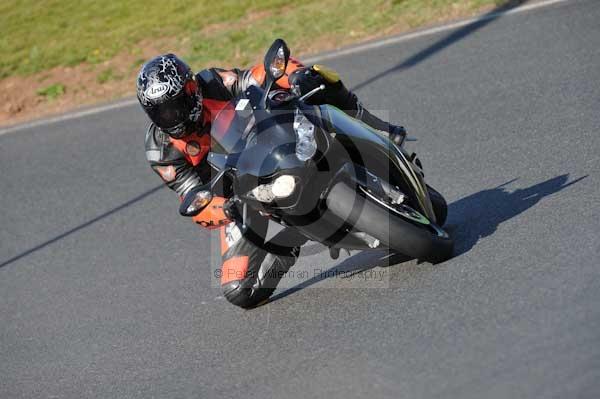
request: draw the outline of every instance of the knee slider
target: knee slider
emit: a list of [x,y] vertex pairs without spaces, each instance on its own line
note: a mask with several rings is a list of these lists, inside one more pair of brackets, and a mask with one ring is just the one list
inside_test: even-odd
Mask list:
[[247,280],[235,280],[222,285],[222,288],[224,296],[230,303],[239,307],[246,309],[252,308],[257,306],[262,302],[266,300],[271,295],[262,292],[264,289],[254,292],[251,286],[247,285]]
[[231,303],[237,306],[244,307],[248,307],[250,304],[250,295],[251,289],[242,287],[242,280],[235,280],[222,285],[222,289],[224,297]]

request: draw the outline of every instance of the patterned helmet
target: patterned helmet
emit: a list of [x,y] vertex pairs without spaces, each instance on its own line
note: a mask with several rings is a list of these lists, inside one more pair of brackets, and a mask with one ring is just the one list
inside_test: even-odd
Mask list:
[[193,72],[188,65],[173,54],[165,54],[152,59],[142,66],[137,79],[137,95],[139,102],[154,124],[173,138],[180,138],[195,131],[201,121],[202,97]]

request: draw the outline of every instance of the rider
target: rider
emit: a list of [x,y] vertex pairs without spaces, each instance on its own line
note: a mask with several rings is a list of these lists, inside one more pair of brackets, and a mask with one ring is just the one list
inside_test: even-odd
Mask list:
[[[262,86],[265,81],[264,66],[258,65],[246,70],[210,68],[194,74],[188,65],[173,54],[165,54],[152,59],[143,65],[137,79],[137,98],[151,120],[145,139],[146,156],[153,170],[161,177],[165,184],[182,198],[188,193],[199,190],[210,180],[211,168],[205,159],[210,147],[210,125],[217,113],[232,99],[251,85]],[[225,198],[215,197],[207,207],[192,220],[207,228],[220,227],[222,266],[220,271],[222,288],[226,299],[235,305],[247,308],[256,306],[267,300],[283,275],[296,261],[300,247],[307,240],[291,229],[284,229],[269,241],[265,242],[268,220],[257,213],[248,212],[245,226]],[[324,83],[326,89],[307,99],[310,104],[331,104],[374,128],[387,133],[394,142],[400,145],[406,136],[404,128],[380,120],[362,106],[355,94],[347,90],[335,72],[320,65],[305,67],[298,61],[291,58],[284,76],[276,82],[276,87],[301,96]],[[287,243],[276,252],[269,243]]]

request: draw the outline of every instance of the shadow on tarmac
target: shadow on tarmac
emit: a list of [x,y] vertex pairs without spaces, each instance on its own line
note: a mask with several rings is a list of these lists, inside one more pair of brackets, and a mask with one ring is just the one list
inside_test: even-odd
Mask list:
[[564,174],[531,186],[510,192],[505,187],[518,179],[513,179],[494,188],[475,193],[450,204],[449,208],[448,229],[455,241],[455,257],[471,250],[480,239],[492,235],[502,223],[518,215],[534,206],[542,199],[566,188],[586,178],[586,175],[567,183],[569,175]]
[[7,260],[0,263],[0,268],[4,267],[52,244],[66,237],[90,226],[97,222],[130,206],[142,200],[166,186],[162,184],[141,194],[122,204],[87,221],[61,234],[23,252]]
[[[581,177],[568,183],[569,174],[563,174],[523,189],[509,191],[505,187],[519,179],[514,179],[493,188],[477,192],[454,202],[449,205],[447,228],[455,241],[455,257],[470,251],[480,239],[492,235],[497,229],[499,225],[533,207],[541,200],[585,179],[587,175]],[[369,270],[376,267],[386,267],[408,261],[410,258],[400,254],[390,253],[383,251],[362,251],[327,270],[299,284],[273,296],[269,302],[276,301],[319,282],[331,276],[342,275],[351,275]],[[313,247],[317,248],[317,244],[309,246],[308,252],[303,251],[302,254],[307,255],[317,253]]]
[[448,47],[503,16],[511,10],[528,2],[528,0],[509,0],[486,13],[473,22],[455,30],[426,48],[418,52],[397,65],[391,67],[352,87],[351,90],[355,91],[367,86],[378,80],[390,75],[415,66],[437,53]]

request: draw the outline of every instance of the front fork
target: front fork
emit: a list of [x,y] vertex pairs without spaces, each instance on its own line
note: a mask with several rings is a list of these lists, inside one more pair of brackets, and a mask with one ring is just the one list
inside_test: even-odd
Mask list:
[[[355,187],[358,193],[377,203],[403,218],[412,222],[427,226],[433,230],[438,236],[444,236],[448,235],[436,224],[436,219],[426,185],[423,179],[423,174],[417,163],[408,167],[415,167],[411,170],[418,180],[418,184],[424,187],[425,197],[423,202],[429,204],[431,216],[422,214],[404,202],[408,197],[399,188],[376,176],[360,165],[352,164],[345,164],[336,174],[332,182],[332,186],[339,180],[345,181]],[[410,161],[419,161],[414,155]]]

